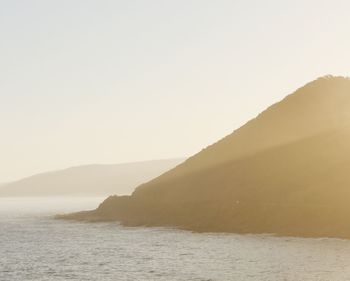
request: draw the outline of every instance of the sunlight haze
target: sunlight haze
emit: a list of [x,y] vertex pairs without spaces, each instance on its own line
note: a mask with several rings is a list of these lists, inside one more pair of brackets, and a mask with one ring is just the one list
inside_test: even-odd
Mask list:
[[38,1],[0,0],[0,133],[0,183],[14,180],[37,173],[77,165],[99,163],[109,164],[190,156],[232,132],[266,108],[310,81],[327,74],[348,76],[350,59],[349,18],[350,1],[224,1],[194,0],[166,1],[106,1]]

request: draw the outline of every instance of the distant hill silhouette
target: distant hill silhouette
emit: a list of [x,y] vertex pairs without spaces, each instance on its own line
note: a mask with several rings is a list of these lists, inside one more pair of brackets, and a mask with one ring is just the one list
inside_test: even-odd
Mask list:
[[0,185],[0,196],[107,196],[113,194],[131,194],[137,186],[156,177],[184,161],[184,159],[169,159],[165,160],[160,160],[110,165],[90,165],[74,167],[63,170],[44,173],[36,175],[14,182]]
[[327,76],[311,82],[268,109],[233,133],[194,156],[177,167],[155,179],[138,187],[131,196],[111,196],[102,203],[97,210],[68,215],[64,218],[99,220],[118,220],[128,225],[173,226],[199,231],[212,231],[246,233],[276,233],[282,235],[342,237],[350,238],[350,80],[346,78]]

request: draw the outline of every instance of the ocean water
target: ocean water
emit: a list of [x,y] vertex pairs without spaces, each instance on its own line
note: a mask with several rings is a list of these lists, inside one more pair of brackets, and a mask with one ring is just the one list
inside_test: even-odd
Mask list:
[[167,281],[177,280],[186,281],[192,280],[205,281],[213,280],[222,281],[281,281],[285,280],[296,281],[333,281],[350,280],[350,241],[337,239],[311,239],[275,237],[266,235],[203,234],[165,228],[133,228],[123,227],[115,223],[89,223],[55,220],[51,217],[55,214],[97,207],[102,198],[86,198],[82,199],[66,198],[16,199],[0,199],[0,281],[16,280],[20,281],[39,280],[121,280],[140,281],[144,280]]

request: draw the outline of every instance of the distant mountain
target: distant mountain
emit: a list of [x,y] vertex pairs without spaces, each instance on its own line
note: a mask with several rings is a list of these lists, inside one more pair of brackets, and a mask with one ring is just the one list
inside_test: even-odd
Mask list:
[[184,159],[169,159],[165,160],[160,160],[112,165],[90,165],[74,167],[63,170],[44,173],[36,175],[11,183],[0,185],[0,196],[107,196],[113,194],[131,194],[135,187],[156,177],[184,161]]
[[316,80],[306,85],[268,109],[233,133],[189,159],[182,164],[145,184],[139,186],[131,196],[111,196],[102,203],[97,210],[68,215],[63,218],[97,220],[117,220],[129,225],[174,226],[197,231],[212,231],[246,233],[274,233],[285,235],[305,236],[350,237],[350,80],[346,78],[328,76]]

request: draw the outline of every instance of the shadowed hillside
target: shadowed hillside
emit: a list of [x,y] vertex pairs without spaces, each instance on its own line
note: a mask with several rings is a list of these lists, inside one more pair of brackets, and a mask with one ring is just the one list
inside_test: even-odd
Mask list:
[[181,163],[185,159],[170,159],[166,160],[160,160],[110,165],[90,165],[74,167],[63,170],[44,173],[29,177],[16,182],[0,185],[0,196],[107,196],[113,194],[131,194],[137,186],[154,178]]
[[119,197],[114,195],[103,202],[97,210],[70,215],[64,218],[103,220],[117,220],[129,225],[169,225],[199,231],[217,231],[247,233],[275,233],[286,235],[350,237],[350,204],[350,97],[350,80],[342,77],[324,77],[310,83],[271,107],[239,129],[215,144],[205,149],[176,168],[141,186],[130,196]]

